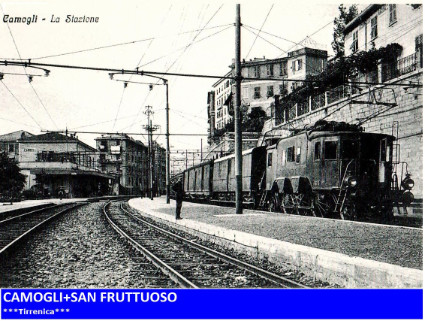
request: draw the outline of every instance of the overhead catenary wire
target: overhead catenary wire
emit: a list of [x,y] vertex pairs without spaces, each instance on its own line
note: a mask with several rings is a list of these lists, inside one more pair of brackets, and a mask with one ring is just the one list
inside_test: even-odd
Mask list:
[[[44,59],[64,56],[99,50],[129,45],[135,44],[143,42],[151,41],[155,39],[172,37],[178,35],[196,32],[200,30],[198,29],[181,32],[177,34],[167,35],[156,37],[150,37],[142,39],[112,44],[83,49],[75,50],[67,52],[60,53],[43,56],[28,58],[34,60],[39,60]],[[220,25],[207,28],[208,29],[215,29],[220,28],[224,26],[228,26],[231,24],[223,24],[225,25]],[[9,58],[9,60],[16,59],[14,58]],[[23,58],[18,58],[21,60]]]
[[[142,136],[146,136],[149,134],[145,134],[138,132],[109,132],[95,131],[91,131],[71,130],[67,129],[65,130],[41,130],[42,132],[55,133],[66,133],[70,134],[71,133],[92,134],[114,135],[125,135]],[[208,136],[208,134],[204,133],[171,133],[168,135],[173,136]],[[154,135],[164,136],[167,135],[164,133],[158,133]]]
[[[221,9],[223,7],[223,3],[214,13],[206,23],[197,33],[194,37],[191,42],[184,47],[183,51],[165,71],[168,72],[182,56],[187,50],[189,48],[195,43],[195,41],[200,34],[204,31],[207,26],[217,14]],[[137,116],[129,127],[130,128],[132,128],[136,122],[137,118]],[[162,78],[165,74],[166,73],[162,74],[160,73],[156,75],[158,75]],[[142,106],[139,110],[139,114],[141,112]],[[157,84],[160,80],[158,78]],[[208,39],[211,35],[207,37]],[[230,27],[231,26],[227,27],[230,28]]]
[[[46,112],[48,116],[56,128],[58,128],[57,124],[56,123],[53,119],[50,113],[47,109],[45,105],[38,94],[31,82],[29,82],[30,85],[34,93],[38,99],[40,103]],[[15,48],[20,59],[22,59],[22,57],[18,48],[16,41],[14,37],[11,29],[8,22],[6,22],[7,27],[9,31],[11,37],[13,41]],[[24,66],[24,71],[27,77],[29,77],[25,67]],[[0,4],[0,7],[3,13],[3,8]]]
[[271,33],[254,27],[245,24],[243,25],[245,28],[249,28],[259,32],[262,33],[272,36],[285,41],[289,42],[293,44],[298,45],[298,43],[296,42],[285,38]]
[[[219,79],[234,79],[233,76],[214,75],[183,73],[180,73],[161,71],[133,70],[101,67],[81,66],[73,65],[55,64],[37,63],[29,61],[28,62],[20,61],[14,61],[0,60],[0,65],[33,66],[39,66],[55,68],[75,69],[97,71],[101,71],[113,73],[149,75],[176,76],[185,77]],[[264,78],[260,77],[243,77],[244,80],[283,81],[293,81],[309,83],[316,83],[318,80],[302,79],[296,79],[281,77],[268,77]],[[418,87],[422,88],[422,84],[402,83],[396,82],[386,85],[397,86],[403,86]],[[373,82],[369,82],[351,81],[350,84],[377,85],[382,85],[385,83]]]
[[254,46],[257,39],[259,35],[259,34],[264,26],[273,8],[274,4],[273,3],[263,22],[250,48],[246,56],[246,58],[248,57],[251,51]]
[[25,111],[28,115],[37,125],[41,130],[42,128],[41,126],[37,121],[27,109],[13,93],[5,83],[2,80],[0,81],[7,90],[12,96],[15,100]]

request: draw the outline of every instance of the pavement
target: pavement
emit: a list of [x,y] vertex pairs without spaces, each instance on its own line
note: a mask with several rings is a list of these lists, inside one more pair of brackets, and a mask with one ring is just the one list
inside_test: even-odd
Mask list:
[[249,210],[245,209],[243,214],[235,214],[235,208],[184,202],[182,212],[183,220],[174,220],[175,201],[171,200],[167,205],[164,196],[153,200],[146,198],[134,198],[129,201],[129,205],[140,212],[168,222],[179,228],[193,232],[198,235],[227,247],[248,252],[276,264],[289,265],[294,269],[320,280],[343,287],[354,288],[422,288],[423,278],[423,229],[320,218]]

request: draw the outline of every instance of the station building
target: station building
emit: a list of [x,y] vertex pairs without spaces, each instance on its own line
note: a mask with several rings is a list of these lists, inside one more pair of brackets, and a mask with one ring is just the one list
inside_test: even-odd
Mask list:
[[96,149],[86,144],[79,140],[74,136],[64,135],[57,133],[46,133],[46,134],[26,136],[17,140],[19,149],[18,160],[22,174],[26,175],[27,180],[24,189],[32,189],[46,197],[58,197],[62,193],[64,197],[85,197],[109,194],[109,186],[112,181],[113,176],[101,172],[98,168],[98,157]]
[[0,135],[0,152],[5,152],[8,154],[9,158],[14,158],[17,162],[19,159],[19,145],[18,140],[24,138],[33,136],[34,135],[26,131],[20,130],[14,132],[2,135]]

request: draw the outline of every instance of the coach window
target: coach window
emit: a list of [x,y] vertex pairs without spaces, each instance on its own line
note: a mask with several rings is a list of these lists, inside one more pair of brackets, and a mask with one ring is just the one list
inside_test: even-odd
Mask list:
[[268,167],[272,166],[272,157],[273,155],[271,151],[269,154],[268,152],[267,165]]
[[343,140],[342,142],[342,146],[341,157],[344,159],[354,159],[357,157],[358,153],[358,144],[356,141],[352,140]]
[[317,161],[315,160],[320,160],[321,158],[321,142],[317,142],[315,143],[314,152],[314,160]]
[[286,151],[287,157],[287,162],[294,162],[295,160],[295,158],[294,147],[291,147],[287,148],[287,153]]
[[297,147],[296,152],[296,163],[299,164],[301,159],[301,147]]
[[336,160],[337,158],[337,141],[327,141],[325,142],[324,155],[324,159],[327,160]]

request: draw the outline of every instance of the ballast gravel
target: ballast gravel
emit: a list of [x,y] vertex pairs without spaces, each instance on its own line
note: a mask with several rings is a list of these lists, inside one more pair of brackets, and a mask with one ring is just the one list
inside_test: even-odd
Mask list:
[[30,237],[28,242],[16,249],[14,253],[7,258],[0,258],[0,288],[145,288],[154,287],[158,288],[175,287],[175,284],[170,281],[156,282],[162,278],[160,272],[121,240],[116,232],[111,229],[100,211],[104,203],[93,203],[67,213],[52,223],[40,233]]

